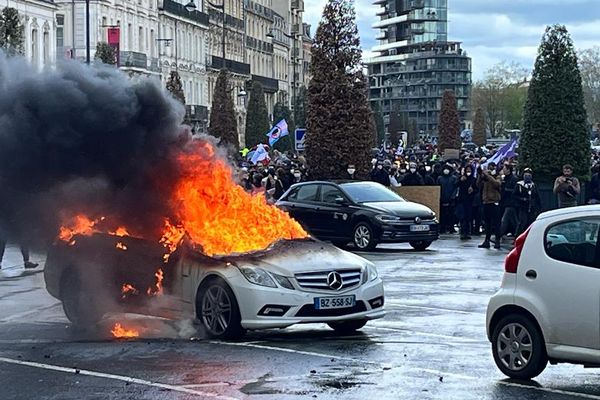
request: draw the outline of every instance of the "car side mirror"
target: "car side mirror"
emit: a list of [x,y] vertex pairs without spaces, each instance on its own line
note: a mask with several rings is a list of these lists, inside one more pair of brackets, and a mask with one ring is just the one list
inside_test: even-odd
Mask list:
[[344,205],[348,204],[346,200],[347,199],[345,199],[341,197],[337,197],[335,200],[335,203],[339,205]]

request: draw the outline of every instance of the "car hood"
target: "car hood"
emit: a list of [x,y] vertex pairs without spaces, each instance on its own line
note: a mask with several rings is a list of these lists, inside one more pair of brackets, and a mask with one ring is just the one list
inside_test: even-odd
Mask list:
[[227,258],[232,262],[241,267],[245,265],[260,267],[284,276],[293,277],[295,273],[306,272],[329,271],[337,269],[361,268],[371,263],[361,257],[333,246],[332,244],[311,239],[305,240],[287,240],[279,241],[264,251],[246,254]]
[[396,202],[373,202],[363,203],[363,205],[376,211],[404,218],[413,218],[417,217],[424,218],[430,218],[434,216],[434,212],[429,208],[421,204],[410,202],[394,201]]

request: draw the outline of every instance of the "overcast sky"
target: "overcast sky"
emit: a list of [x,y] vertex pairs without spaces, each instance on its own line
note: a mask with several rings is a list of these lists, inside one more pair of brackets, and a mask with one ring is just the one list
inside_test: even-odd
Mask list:
[[[473,59],[474,80],[480,79],[488,68],[501,61],[514,61],[532,69],[541,37],[547,24],[564,23],[571,34],[577,49],[587,48],[600,44],[600,0],[449,0],[449,40],[463,41],[463,47]],[[371,48],[377,43],[374,38],[377,31],[370,27],[379,18],[374,15],[380,7],[372,5],[372,0],[355,0],[360,34],[365,57],[369,57]],[[305,0],[305,20],[313,26],[314,35],[326,0]]]

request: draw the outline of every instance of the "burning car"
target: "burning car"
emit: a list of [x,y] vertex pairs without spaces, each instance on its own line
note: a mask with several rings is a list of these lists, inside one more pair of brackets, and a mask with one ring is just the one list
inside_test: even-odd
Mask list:
[[90,326],[100,321],[106,312],[149,314],[167,318],[193,318],[201,323],[208,335],[215,338],[234,338],[242,336],[247,330],[287,327],[299,323],[325,323],[340,333],[352,332],[364,326],[368,320],[384,317],[384,294],[382,282],[373,264],[363,258],[310,238],[277,241],[265,250],[225,256],[209,256],[202,253],[188,238],[183,238],[165,263],[165,246],[129,236],[101,233],[87,235],[74,235],[55,244],[48,254],[45,270],[45,278],[47,289],[51,295],[62,301],[66,316],[75,326]]

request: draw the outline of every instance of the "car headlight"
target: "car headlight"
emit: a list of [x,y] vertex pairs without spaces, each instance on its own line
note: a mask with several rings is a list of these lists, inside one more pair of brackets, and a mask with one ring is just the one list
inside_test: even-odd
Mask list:
[[294,288],[292,284],[288,278],[284,276],[273,273],[270,273],[271,275],[280,286],[287,289],[294,290]]
[[373,281],[378,278],[378,272],[375,266],[368,263],[364,269],[363,276],[363,284],[369,282]]
[[401,218],[396,216],[391,215],[387,215],[381,214],[383,215],[376,215],[375,218],[379,221],[385,224],[397,224],[402,222]]
[[239,269],[244,276],[250,283],[262,286],[276,288],[277,285],[271,276],[268,272],[261,268],[247,266],[245,267],[240,267]]

